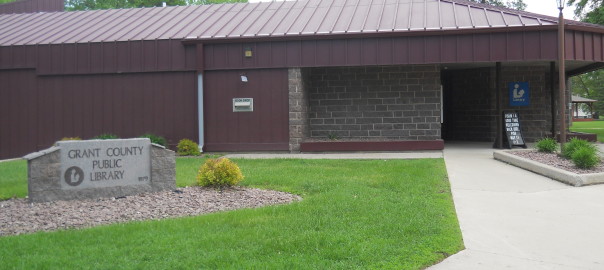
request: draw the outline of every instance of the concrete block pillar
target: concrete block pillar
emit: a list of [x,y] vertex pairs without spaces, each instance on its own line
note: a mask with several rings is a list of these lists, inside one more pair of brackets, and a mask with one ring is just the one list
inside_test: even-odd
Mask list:
[[289,68],[288,73],[289,107],[289,148],[290,152],[300,152],[300,143],[309,135],[308,104],[308,96],[306,88],[308,84],[306,82],[303,69],[299,68]]

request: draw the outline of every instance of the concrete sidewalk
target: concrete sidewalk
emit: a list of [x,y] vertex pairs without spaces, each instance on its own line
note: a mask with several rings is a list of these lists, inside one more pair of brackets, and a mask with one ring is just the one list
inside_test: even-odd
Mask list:
[[604,269],[604,185],[581,187],[572,187],[500,162],[493,159],[491,144],[463,143],[446,144],[444,155],[457,212],[464,239],[466,250],[452,256],[441,263],[430,268],[435,270],[448,269]]

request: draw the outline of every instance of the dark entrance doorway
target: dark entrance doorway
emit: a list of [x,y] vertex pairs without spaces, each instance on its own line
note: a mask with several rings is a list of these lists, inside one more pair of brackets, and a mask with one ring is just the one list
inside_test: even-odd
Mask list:
[[481,141],[492,141],[495,131],[492,123],[495,111],[494,106],[496,97],[491,88],[490,76],[492,71],[490,68],[471,68],[469,69],[443,69],[441,72],[441,82],[443,86],[443,111],[442,138],[446,140]]

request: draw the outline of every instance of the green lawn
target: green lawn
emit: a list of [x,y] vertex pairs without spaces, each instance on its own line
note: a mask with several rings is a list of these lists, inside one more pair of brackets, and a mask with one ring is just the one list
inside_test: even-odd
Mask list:
[[588,133],[597,134],[598,140],[600,142],[604,142],[604,120],[594,120],[596,121],[580,122],[573,122],[571,127],[570,128],[571,131]]
[[[276,159],[272,160],[236,160],[245,175],[244,185],[292,192],[303,196],[303,201],[287,205],[232,211],[192,217],[111,225],[79,230],[72,230],[16,236],[0,237],[0,268],[37,269],[240,269],[422,269],[443,259],[446,255],[455,253],[463,248],[462,238],[454,209],[443,159],[405,160],[310,160]],[[177,163],[177,182],[179,186],[192,185],[197,168],[203,159],[178,158]],[[0,167],[13,166],[18,169],[1,169],[5,171],[18,170],[20,185],[25,186],[25,172],[20,162],[0,163]],[[4,186],[14,182],[0,173],[0,185],[4,194]]]
[[17,160],[13,161],[4,162],[0,163],[0,200],[4,200],[15,197],[23,197],[27,196],[27,162],[23,160]]

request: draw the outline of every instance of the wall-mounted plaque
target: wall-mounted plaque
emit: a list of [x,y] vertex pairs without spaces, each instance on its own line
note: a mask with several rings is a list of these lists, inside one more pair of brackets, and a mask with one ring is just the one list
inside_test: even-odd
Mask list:
[[233,112],[252,112],[253,110],[253,98],[234,98],[233,101]]

